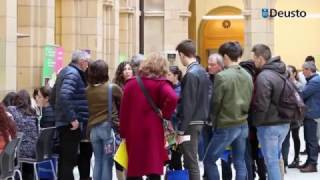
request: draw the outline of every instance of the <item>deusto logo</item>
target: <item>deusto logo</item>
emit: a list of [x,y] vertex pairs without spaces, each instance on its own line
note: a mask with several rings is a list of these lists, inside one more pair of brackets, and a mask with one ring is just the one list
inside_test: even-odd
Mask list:
[[283,18],[305,18],[307,15],[306,11],[300,10],[298,9],[290,11],[281,10],[273,9],[263,8],[262,11],[262,17],[265,18],[272,18],[276,17]]

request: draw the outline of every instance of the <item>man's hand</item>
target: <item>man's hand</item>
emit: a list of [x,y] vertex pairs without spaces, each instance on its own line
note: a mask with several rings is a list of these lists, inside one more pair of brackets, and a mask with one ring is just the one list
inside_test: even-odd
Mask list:
[[79,128],[79,121],[77,120],[75,120],[71,122],[72,127],[71,130],[75,130]]
[[191,136],[189,135],[178,135],[177,134],[176,139],[177,144],[182,144],[183,142],[190,141],[191,140]]

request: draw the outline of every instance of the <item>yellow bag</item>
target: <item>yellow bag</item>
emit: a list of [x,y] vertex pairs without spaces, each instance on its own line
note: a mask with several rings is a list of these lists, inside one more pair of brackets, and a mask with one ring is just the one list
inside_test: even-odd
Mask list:
[[114,160],[124,168],[127,169],[128,167],[128,156],[127,151],[126,144],[124,140],[122,140],[114,157]]

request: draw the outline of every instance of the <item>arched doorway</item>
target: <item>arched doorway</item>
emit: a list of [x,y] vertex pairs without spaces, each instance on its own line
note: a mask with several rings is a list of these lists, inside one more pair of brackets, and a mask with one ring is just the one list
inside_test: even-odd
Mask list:
[[[242,46],[244,45],[244,19],[237,19],[229,18],[231,19],[207,20],[202,20],[199,28],[198,35],[198,52],[201,58],[201,64],[207,67],[207,59],[210,54],[217,52],[220,45],[227,41],[239,41]],[[229,6],[223,6],[213,9],[206,15],[210,16],[225,15],[241,15],[241,10],[237,8]]]

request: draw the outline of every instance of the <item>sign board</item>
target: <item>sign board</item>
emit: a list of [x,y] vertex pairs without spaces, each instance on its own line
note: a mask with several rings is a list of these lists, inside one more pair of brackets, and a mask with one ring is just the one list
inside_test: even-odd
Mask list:
[[52,87],[55,81],[57,74],[59,73],[63,66],[63,59],[64,51],[62,47],[58,47],[53,45],[46,45],[44,48],[44,60],[43,65],[42,78],[41,85],[44,86],[48,86]]

